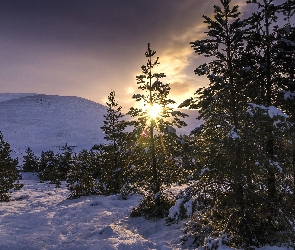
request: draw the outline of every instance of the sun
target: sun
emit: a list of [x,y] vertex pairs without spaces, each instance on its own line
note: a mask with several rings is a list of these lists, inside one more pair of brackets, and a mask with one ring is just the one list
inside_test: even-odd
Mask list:
[[147,111],[147,115],[152,119],[156,119],[155,118],[159,117],[160,113],[161,113],[162,109],[161,105],[155,103],[150,105],[149,106]]

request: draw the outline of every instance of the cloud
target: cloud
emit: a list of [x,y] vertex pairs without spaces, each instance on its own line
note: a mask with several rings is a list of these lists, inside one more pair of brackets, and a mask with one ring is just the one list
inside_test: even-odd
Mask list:
[[167,74],[166,81],[171,83],[172,90],[171,95],[177,99],[181,99],[185,93],[191,94],[203,81],[198,80],[193,71],[194,65],[198,66],[198,58],[191,48],[189,42],[204,37],[203,14],[210,15],[213,10],[212,6],[220,1],[214,0],[201,1],[191,0],[152,0],[148,1],[118,0],[99,1],[95,0],[52,0],[48,1],[38,0],[16,0],[1,2],[0,7],[0,71],[1,77],[0,86],[1,92],[36,92],[41,93],[79,96],[103,103],[112,89],[116,91],[116,96],[125,110],[133,105],[131,96],[137,89],[135,76],[141,73],[141,65],[146,64],[145,52],[149,42],[160,58],[160,66],[156,69]]

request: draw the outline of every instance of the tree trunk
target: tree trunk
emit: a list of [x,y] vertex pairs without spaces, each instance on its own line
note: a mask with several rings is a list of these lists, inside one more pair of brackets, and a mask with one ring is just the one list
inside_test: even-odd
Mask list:
[[[157,163],[155,151],[154,131],[154,120],[151,121],[150,132],[150,145],[152,161],[151,163],[152,163],[153,181],[153,194],[155,195],[159,193],[160,189],[160,187],[158,177]],[[160,201],[158,195],[155,200],[156,204],[157,205],[158,205]]]

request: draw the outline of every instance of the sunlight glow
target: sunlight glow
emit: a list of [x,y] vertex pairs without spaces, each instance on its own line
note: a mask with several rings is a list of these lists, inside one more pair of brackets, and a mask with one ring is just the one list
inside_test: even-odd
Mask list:
[[152,119],[153,119],[157,118],[162,110],[162,109],[161,105],[154,103],[154,104],[149,106],[148,112],[147,112],[149,117]]

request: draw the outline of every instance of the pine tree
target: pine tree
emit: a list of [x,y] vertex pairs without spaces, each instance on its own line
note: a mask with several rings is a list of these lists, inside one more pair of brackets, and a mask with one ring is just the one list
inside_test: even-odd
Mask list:
[[[277,32],[277,27],[271,28],[276,24],[278,17],[278,13],[280,6],[274,4],[274,0],[260,0],[256,1],[248,1],[257,6],[257,12],[252,14],[254,27],[252,34],[249,38],[247,47],[248,55],[254,59],[252,64],[250,65],[251,69],[253,85],[258,86],[258,95],[254,92],[252,96],[250,95],[250,101],[256,104],[263,105],[267,107],[276,106],[278,98],[278,94],[282,84],[282,80],[280,76],[281,68],[280,70],[281,65],[278,64],[276,59],[278,39]],[[277,196],[276,179],[275,174],[271,165],[268,165],[268,171],[267,181],[268,183],[268,199],[273,201]],[[272,130],[270,126],[266,126],[266,136],[269,138],[265,146],[270,162],[274,160],[275,151],[274,150],[275,146],[272,137]]]
[[9,193],[9,191],[15,187],[15,182],[18,178],[18,173],[17,168],[18,160],[16,159],[12,159],[10,155],[11,151],[9,143],[8,143],[4,141],[2,133],[0,131],[0,202],[5,202],[9,201],[10,197],[8,193]]
[[66,180],[66,177],[68,172],[71,165],[73,154],[73,150],[75,146],[70,146],[66,143],[65,145],[60,148],[60,149],[62,152],[57,154],[56,156],[58,163],[58,172],[61,174],[60,179],[62,180]]
[[51,184],[56,184],[58,188],[60,185],[62,178],[62,174],[59,169],[59,164],[58,159],[52,150],[49,150],[45,152],[42,151],[40,160],[39,171],[39,177],[40,181],[50,181]]
[[[158,57],[153,61],[156,51],[151,50],[149,43],[148,48],[144,55],[147,57],[147,63],[141,67],[142,71],[142,75],[136,76],[138,87],[143,93],[132,96],[137,102],[141,102],[142,108],[131,108],[128,114],[136,118],[133,123],[135,128],[133,132],[137,135],[137,141],[134,145],[133,151],[136,151],[137,158],[132,157],[130,165],[140,168],[141,180],[145,179],[146,187],[151,192],[152,198],[151,199],[155,206],[156,211],[153,211],[156,217],[158,212],[163,213],[164,211],[160,212],[161,202],[161,187],[164,183],[169,185],[183,173],[181,167],[180,161],[175,157],[174,152],[179,145],[178,137],[173,126],[181,127],[187,125],[179,118],[187,116],[186,114],[172,109],[170,105],[176,102],[169,98],[170,85],[161,81],[166,75],[163,73],[154,73],[154,69],[159,63]],[[148,204],[147,210],[151,209]],[[183,176],[178,180],[182,181]],[[172,119],[167,119],[172,116]]]
[[[243,124],[243,111],[247,106],[247,100],[245,94],[245,87],[241,80],[247,65],[243,57],[243,51],[245,47],[245,39],[250,28],[248,20],[240,20],[239,15],[238,6],[230,6],[231,0],[221,0],[221,7],[214,5],[214,20],[207,16],[203,16],[208,27],[207,39],[191,42],[192,46],[197,54],[213,58],[209,63],[205,63],[196,68],[195,73],[199,75],[206,75],[209,80],[209,86],[199,89],[196,93],[197,97],[195,101],[191,99],[188,103],[194,108],[200,109],[200,119],[203,118],[205,122],[196,132],[197,147],[201,149],[197,157],[203,164],[202,169],[198,169],[203,184],[215,199],[212,205],[212,210],[219,215],[212,219],[215,221],[213,230],[218,230],[223,231],[222,225],[230,216],[235,222],[233,227],[228,231],[235,230],[246,231],[243,225],[243,220],[237,223],[244,213],[245,207],[245,180],[244,176],[251,176],[245,164],[242,160],[244,157],[244,152],[242,136],[241,132]],[[236,213],[236,216],[231,216],[232,213]]]
[[88,152],[87,150],[82,150],[79,154],[75,156],[71,164],[66,180],[67,184],[67,188],[71,193],[68,198],[70,199],[74,199],[78,198],[82,196],[87,196],[97,194],[99,194],[99,189],[100,184],[99,179],[96,178],[97,165],[94,161],[95,156],[93,151]]
[[295,191],[295,130],[294,126],[295,122],[295,27],[295,23],[291,24],[291,19],[295,14],[295,1],[287,0],[282,6],[282,10],[285,17],[286,24],[278,31],[279,35],[277,59],[281,67],[283,79],[282,80],[283,87],[280,91],[279,101],[281,109],[285,111],[289,116],[293,124],[293,129],[290,134],[291,138],[290,137],[291,144],[286,147],[290,149],[289,155],[291,155],[292,168],[291,170],[293,178],[293,193],[295,194],[294,189]]
[[[272,105],[277,96],[280,82],[275,83],[280,74],[276,62],[272,53],[274,49],[270,44],[276,45],[275,36],[269,32],[270,22],[276,20],[275,15],[277,8],[271,4],[265,9],[266,0],[260,7],[266,12],[256,14],[245,20],[240,20],[238,6],[230,7],[231,0],[220,0],[222,7],[214,6],[214,19],[204,16],[205,21],[208,25],[207,39],[195,41],[191,43],[196,53],[213,58],[210,62],[199,66],[194,72],[199,75],[206,75],[209,80],[209,85],[196,91],[196,99],[185,100],[184,104],[200,110],[200,118],[204,118],[204,125],[195,130],[195,147],[200,150],[197,156],[197,166],[202,168],[196,169],[200,179],[193,187],[194,195],[201,197],[195,200],[195,207],[200,207],[194,226],[197,237],[206,237],[223,232],[235,236],[231,243],[250,245],[270,244],[276,241],[283,241],[292,236],[292,230],[285,216],[279,214],[280,207],[279,203],[272,203],[276,194],[276,176],[284,177],[281,173],[285,168],[285,163],[279,160],[282,154],[275,150],[274,144],[279,147],[284,145],[278,141],[285,137],[290,125],[285,114]],[[206,225],[209,231],[199,234],[201,229]],[[278,238],[279,231],[284,231],[284,237]],[[262,23],[265,23],[267,28],[263,30]],[[268,187],[266,191],[260,187]],[[266,32],[260,34],[261,29]],[[292,217],[287,217],[292,221]]]
[[[267,193],[260,192],[259,194],[264,197],[265,201],[264,205],[268,208],[265,213],[270,237],[265,236],[265,242],[283,241],[285,238],[278,234],[278,226],[283,231],[288,232],[286,237],[290,237],[290,233],[294,235],[290,227],[288,220],[293,222],[294,204],[290,204],[290,200],[292,186],[289,181],[289,175],[292,168],[292,163],[290,151],[291,147],[290,142],[294,137],[292,130],[294,130],[294,121],[292,125],[292,112],[295,106],[291,90],[294,83],[294,75],[292,75],[292,67],[294,67],[294,53],[290,45],[288,37],[292,38],[291,31],[292,29],[288,20],[291,13],[294,12],[294,1],[288,1],[280,3],[271,0],[261,0],[259,1],[249,1],[252,5],[257,7],[257,11],[252,14],[254,28],[252,33],[249,37],[246,51],[248,56],[252,58],[250,65],[251,69],[249,72],[251,76],[248,83],[249,87],[258,86],[259,96],[253,92],[249,97],[250,106],[255,107],[255,125],[260,127],[258,131],[264,135],[256,143],[259,147],[260,154],[256,158],[259,168],[263,169],[264,174],[261,175],[261,185],[267,186]],[[284,27],[279,27],[277,22],[278,18],[283,18],[282,14],[287,13],[286,23]],[[284,121],[285,116],[281,111],[282,110],[290,117]],[[293,108],[287,108],[290,103]],[[277,124],[274,120],[281,121]],[[259,115],[259,114],[267,113],[267,115]],[[291,97],[287,99],[287,94]]]
[[26,155],[22,157],[24,158],[23,169],[24,172],[38,172],[39,170],[39,160],[37,156],[35,156],[35,155],[30,147],[28,147],[25,152],[26,152]]
[[127,142],[127,134],[125,131],[127,124],[122,118],[125,116],[121,113],[122,108],[115,99],[115,91],[111,91],[108,97],[107,107],[108,107],[106,116],[104,114],[104,124],[101,128],[103,131],[105,136],[104,137],[108,142],[108,144],[100,145],[99,149],[100,149],[104,163],[104,167],[102,175],[102,180],[105,184],[106,188],[106,194],[112,194],[119,193],[123,186],[125,182],[124,178],[124,171],[126,163],[126,156],[125,154]]

